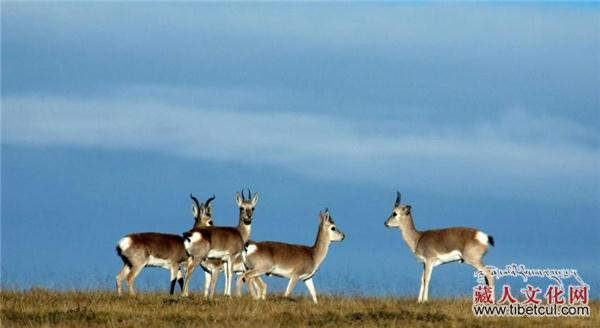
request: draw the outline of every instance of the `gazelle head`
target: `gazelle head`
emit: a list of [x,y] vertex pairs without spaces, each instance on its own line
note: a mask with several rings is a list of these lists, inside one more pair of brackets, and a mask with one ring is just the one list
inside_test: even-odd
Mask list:
[[397,197],[395,202],[394,207],[390,216],[385,222],[385,226],[389,228],[398,227],[409,217],[411,216],[411,205],[402,205],[400,201],[401,201],[401,194],[397,191]]
[[196,221],[195,226],[204,227],[213,226],[212,213],[211,215],[212,207],[211,203],[215,198],[214,194],[208,199],[207,199],[206,203],[199,203],[197,199],[190,193],[190,197],[193,201],[192,206],[192,213]]
[[328,240],[333,241],[341,241],[345,238],[345,234],[341,230],[337,229],[336,225],[329,212],[327,208],[324,212],[319,212],[320,224],[320,229],[327,232]]
[[241,193],[239,192],[236,193],[236,202],[239,208],[240,212],[240,219],[245,225],[250,225],[252,220],[253,216],[254,209],[258,201],[259,196],[258,192],[252,195],[250,189],[248,189],[248,196],[246,199],[244,195],[244,190],[242,189]]

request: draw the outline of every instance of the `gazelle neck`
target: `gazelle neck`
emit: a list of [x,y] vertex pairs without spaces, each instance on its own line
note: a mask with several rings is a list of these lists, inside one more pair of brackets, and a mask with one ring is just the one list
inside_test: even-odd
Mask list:
[[200,221],[196,221],[193,226],[191,230],[194,230],[202,228],[207,228],[207,226],[203,225],[202,225]]
[[329,246],[331,242],[328,236],[328,231],[319,226],[319,230],[314,244],[312,247],[313,254],[313,258],[315,261],[317,267],[324,259],[328,251]]
[[248,224],[244,223],[244,221],[242,217],[242,213],[240,213],[239,222],[237,228],[238,231],[241,237],[244,244],[249,240],[251,229],[251,224]]
[[401,221],[400,226],[401,233],[403,238],[412,252],[414,253],[419,240],[421,236],[421,232],[417,231],[413,221],[412,214],[409,214],[407,218]]

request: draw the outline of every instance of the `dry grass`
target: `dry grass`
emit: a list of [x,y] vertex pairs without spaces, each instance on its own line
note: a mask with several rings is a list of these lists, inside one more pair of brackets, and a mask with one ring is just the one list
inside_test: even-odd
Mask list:
[[54,326],[58,327],[107,326],[134,327],[232,327],[301,327],[312,326],[335,327],[341,326],[380,327],[404,326],[415,327],[524,327],[541,326],[600,327],[600,321],[596,314],[600,309],[600,302],[594,301],[591,305],[591,317],[583,318],[475,318],[472,314],[470,300],[435,300],[427,304],[416,304],[413,299],[396,298],[338,297],[321,295],[319,305],[314,305],[306,298],[288,299],[273,297],[266,301],[253,301],[249,297],[235,298],[218,297],[210,302],[198,296],[184,298],[157,293],[142,294],[134,298],[129,297],[117,298],[114,293],[104,291],[90,292],[61,292],[36,289],[23,292],[5,291],[0,292],[1,305],[1,327]]

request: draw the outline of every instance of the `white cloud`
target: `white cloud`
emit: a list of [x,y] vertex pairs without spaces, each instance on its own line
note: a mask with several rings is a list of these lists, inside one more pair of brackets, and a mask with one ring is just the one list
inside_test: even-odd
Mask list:
[[117,96],[111,99],[85,100],[81,99],[8,97],[3,100],[3,144],[44,146],[63,145],[109,149],[153,150],[195,160],[223,161],[245,164],[274,166],[312,178],[376,184],[393,187],[405,185],[448,193],[487,194],[495,196],[508,193],[526,198],[544,199],[553,189],[559,198],[592,201],[600,194],[600,153],[598,149],[599,133],[578,123],[557,117],[534,117],[522,109],[508,110],[495,119],[461,127],[429,126],[419,129],[421,123],[406,120],[380,121],[375,119],[367,122],[352,118],[281,111],[267,112],[171,105],[166,103]]

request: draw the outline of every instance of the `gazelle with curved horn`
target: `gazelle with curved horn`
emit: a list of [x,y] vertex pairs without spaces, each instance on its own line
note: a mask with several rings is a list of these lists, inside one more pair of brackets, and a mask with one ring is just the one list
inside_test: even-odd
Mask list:
[[[299,245],[268,241],[256,243],[251,242],[246,245],[244,252],[244,262],[249,269],[242,275],[242,279],[237,281],[239,286],[242,280],[252,284],[254,280],[265,274],[288,278],[289,280],[284,296],[288,297],[292,292],[298,280],[304,281],[314,303],[318,303],[316,292],[312,279],[320,265],[326,257],[331,241],[342,241],[345,237],[344,233],[337,228],[327,208],[324,212],[319,213],[320,222],[315,243],[311,246]],[[259,293],[252,292],[255,299],[266,299],[266,285],[260,281],[256,281]]]
[[[232,278],[234,270],[234,259],[241,254],[244,245],[248,240],[250,235],[254,209],[258,201],[259,196],[256,192],[253,196],[248,189],[248,199],[245,198],[242,189],[242,193],[236,193],[236,202],[240,210],[238,226],[234,227],[224,227],[196,228],[184,233],[184,242],[185,250],[190,256],[186,264],[186,272],[182,294],[186,297],[189,293],[189,281],[191,274],[197,266],[207,259],[213,259],[222,261],[225,265],[225,295],[231,295],[231,290]],[[217,272],[215,267],[212,272]],[[214,281],[216,284],[216,275]]]
[[[204,297],[213,297],[215,293],[215,289],[218,278],[221,271],[224,271],[224,266],[225,262],[220,259],[211,258],[203,261],[200,264],[205,273],[205,280]],[[240,276],[246,270],[241,253],[233,259],[233,271]],[[241,295],[241,285],[237,284],[236,293],[237,297]],[[248,188],[248,199],[251,199],[251,192]],[[256,283],[248,286],[250,288],[256,288]],[[244,201],[244,192],[242,188],[241,194]],[[258,283],[263,283],[262,279],[258,278]],[[227,288],[227,282],[224,287]]]
[[486,270],[482,259],[488,250],[489,245],[494,246],[494,241],[493,237],[477,229],[465,227],[456,227],[434,230],[418,231],[415,227],[412,215],[411,206],[401,204],[401,196],[398,191],[391,216],[385,222],[385,226],[389,228],[397,227],[401,230],[402,236],[409,248],[415,255],[418,261],[423,262],[424,268],[421,277],[421,286],[417,302],[424,302],[428,301],[429,284],[433,268],[441,264],[457,261],[465,262],[482,271],[486,278],[486,283],[493,288],[494,279],[490,272]]
[[[122,295],[122,284],[123,280],[127,280],[128,291],[130,295],[135,295],[134,281],[144,267],[161,267],[170,270],[171,276],[170,294],[174,293],[176,282],[183,288],[183,280],[180,268],[186,261],[188,257],[183,246],[183,237],[179,235],[160,233],[149,232],[145,233],[135,233],[127,235],[120,239],[116,248],[117,253],[121,258],[124,264],[121,270],[116,277],[116,286],[118,295]],[[192,201],[192,211],[195,221],[193,228],[198,228],[212,226],[213,224],[211,213],[211,202],[215,199],[214,195],[207,200],[205,204],[201,204],[194,196],[190,194]]]

